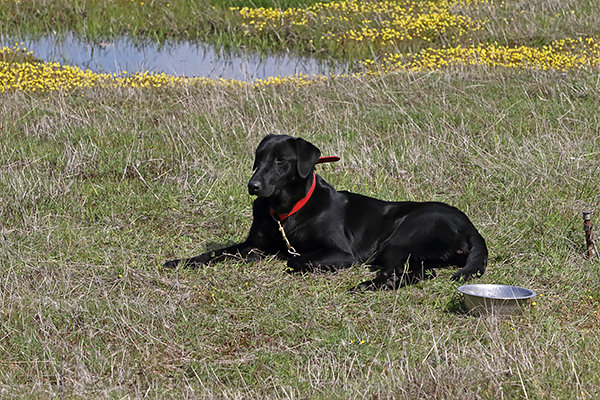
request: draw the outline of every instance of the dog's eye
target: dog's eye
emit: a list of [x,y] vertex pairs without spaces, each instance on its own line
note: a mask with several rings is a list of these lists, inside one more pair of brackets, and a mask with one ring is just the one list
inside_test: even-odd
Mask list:
[[275,164],[280,164],[285,160],[281,157],[276,157],[274,161]]

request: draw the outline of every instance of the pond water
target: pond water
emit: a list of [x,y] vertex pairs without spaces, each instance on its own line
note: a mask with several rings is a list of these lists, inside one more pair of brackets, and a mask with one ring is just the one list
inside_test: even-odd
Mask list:
[[46,62],[55,61],[63,65],[68,65],[91,70],[98,73],[145,72],[164,73],[177,76],[218,78],[250,81],[278,76],[289,76],[298,73],[309,75],[321,75],[340,74],[346,71],[346,67],[310,58],[287,54],[261,56],[255,53],[239,52],[229,53],[209,45],[187,42],[168,43],[161,46],[154,43],[138,44],[127,38],[123,38],[102,43],[93,43],[81,40],[72,34],[62,36],[51,35],[36,39],[19,39],[2,37],[3,46],[13,47],[16,43],[30,51],[38,58]]

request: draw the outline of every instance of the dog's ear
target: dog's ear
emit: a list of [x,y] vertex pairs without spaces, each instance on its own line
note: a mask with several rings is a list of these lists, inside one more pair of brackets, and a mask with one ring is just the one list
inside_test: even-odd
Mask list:
[[319,149],[315,146],[309,142],[305,140],[300,138],[296,138],[297,164],[298,173],[302,178],[306,178],[311,172],[319,159],[321,153]]

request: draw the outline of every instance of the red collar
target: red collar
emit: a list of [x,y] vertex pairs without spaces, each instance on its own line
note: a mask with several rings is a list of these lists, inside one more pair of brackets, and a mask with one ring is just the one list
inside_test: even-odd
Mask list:
[[282,213],[284,214],[277,213],[270,207],[270,212],[271,216],[277,214],[281,222],[290,216],[295,213],[303,207],[311,197],[314,191],[316,184],[316,175],[313,171],[313,180],[310,188],[307,194],[301,200],[297,202],[289,213]]

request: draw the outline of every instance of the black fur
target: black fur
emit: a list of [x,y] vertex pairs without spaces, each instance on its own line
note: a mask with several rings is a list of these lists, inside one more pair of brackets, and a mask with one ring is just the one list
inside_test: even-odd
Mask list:
[[253,221],[248,237],[243,243],[205,253],[193,258],[166,262],[165,268],[174,268],[179,264],[192,268],[230,258],[257,260],[265,255],[274,254],[286,259],[290,271],[299,272],[318,270],[335,270],[366,262],[380,271],[375,279],[361,283],[355,289],[359,290],[394,289],[435,275],[433,268],[457,265],[460,269],[451,276],[456,280],[483,274],[487,263],[488,253],[485,241],[465,214],[453,206],[438,202],[388,202],[345,191],[337,191],[317,174],[314,193],[304,207],[281,222],[291,245],[301,256],[291,256],[278,229],[277,223],[270,214],[270,207],[277,213],[287,213],[308,191],[313,179],[312,171],[320,156],[319,149],[305,140],[284,135],[268,135],[259,143],[253,168],[255,172],[248,183],[249,193],[257,196],[253,206]]

